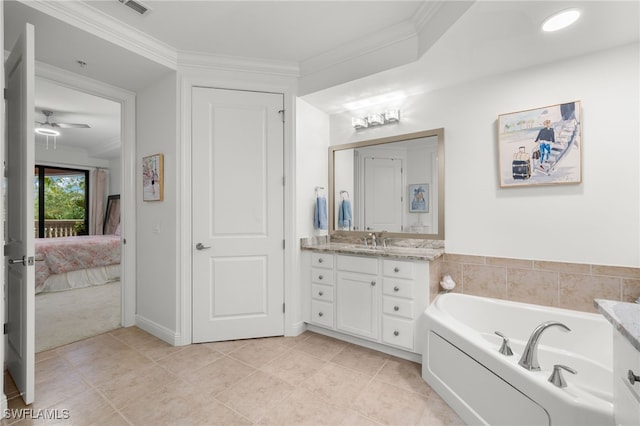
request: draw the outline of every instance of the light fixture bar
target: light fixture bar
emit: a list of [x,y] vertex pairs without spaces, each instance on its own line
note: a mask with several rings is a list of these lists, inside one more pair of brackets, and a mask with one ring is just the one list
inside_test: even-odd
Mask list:
[[372,126],[376,126],[393,123],[396,123],[400,121],[400,109],[389,109],[383,112],[376,112],[368,114],[366,117],[352,117],[352,126],[356,129],[362,129],[367,128]]

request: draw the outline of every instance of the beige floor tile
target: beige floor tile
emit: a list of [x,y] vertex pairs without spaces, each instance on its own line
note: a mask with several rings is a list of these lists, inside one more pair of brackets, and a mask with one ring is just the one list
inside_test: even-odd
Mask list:
[[157,363],[173,373],[178,374],[182,374],[191,370],[195,370],[203,367],[222,357],[223,354],[207,347],[208,346],[196,344],[183,347],[183,349],[158,360]]
[[250,421],[212,398],[207,398],[205,403],[201,393],[192,386],[186,383],[143,395],[120,410],[122,414],[131,424],[140,425],[250,425]]
[[350,344],[332,358],[330,361],[372,376],[376,375],[384,365],[388,357],[386,354],[366,348]]
[[359,396],[352,407],[365,416],[386,425],[418,425],[425,415],[428,406],[427,401],[427,397],[401,388],[378,381],[373,381]]
[[223,357],[199,369],[187,372],[181,376],[184,380],[199,388],[205,395],[213,396],[236,384],[241,380],[253,373],[256,369],[229,357]]
[[389,358],[376,377],[376,380],[396,386],[408,390],[425,395],[428,395],[433,391],[422,378],[421,364],[397,358]]
[[86,360],[80,365],[76,367],[77,371],[91,384],[96,385],[107,382],[130,371],[135,371],[152,364],[151,360],[132,349],[130,349],[119,354],[94,360]]
[[332,363],[328,363],[315,374],[301,384],[301,387],[308,390],[331,404],[342,407],[350,407],[371,380],[371,376]]
[[77,365],[112,356],[119,356],[121,353],[130,351],[131,348],[108,334],[102,334],[97,336],[67,345],[56,349],[57,353],[62,356],[73,365]]
[[282,401],[294,391],[295,387],[276,377],[261,371],[257,371],[230,388],[218,394],[216,398],[225,404],[254,422],[258,421],[269,409],[273,405]]
[[261,339],[254,339],[247,342],[247,344],[228,354],[228,356],[243,362],[256,368],[258,368],[282,355],[290,349],[276,340],[272,340],[267,338]]
[[250,340],[234,340],[218,342],[207,343],[203,343],[199,344],[224,354],[228,354],[246,345]]
[[289,383],[296,386],[310,377],[326,364],[327,362],[302,352],[294,349],[285,353],[279,357],[262,366],[260,369]]
[[300,390],[290,394],[286,399],[279,403],[269,407],[265,414],[257,423],[260,425],[275,425],[280,426],[284,425],[291,426],[297,425],[304,426],[312,425],[316,426],[329,425],[349,425],[354,426],[363,425],[375,425],[374,422],[363,417],[356,412],[348,409],[339,407],[328,403],[310,392],[304,390]]
[[[252,424],[299,425],[408,425],[417,424],[440,425],[462,425],[461,421],[445,402],[422,381],[419,365],[311,332],[293,338],[275,337],[173,347],[135,327],[128,327],[38,354],[36,368],[36,402],[26,408],[11,378],[5,373],[5,390],[10,408],[69,410],[69,418],[52,423],[106,426],[131,425],[246,425]],[[42,424],[43,421],[5,419],[2,424]]]
[[464,426],[465,424],[462,420],[439,395],[434,392],[432,392],[427,401],[427,409],[419,423],[431,426]]
[[308,338],[301,342],[296,347],[296,349],[325,360],[330,360],[346,347],[347,343],[325,336],[313,332]]
[[138,396],[172,387],[178,380],[178,376],[168,372],[160,366],[153,364],[119,375],[108,381],[99,384],[95,387],[118,409],[130,403],[130,401],[135,400]]

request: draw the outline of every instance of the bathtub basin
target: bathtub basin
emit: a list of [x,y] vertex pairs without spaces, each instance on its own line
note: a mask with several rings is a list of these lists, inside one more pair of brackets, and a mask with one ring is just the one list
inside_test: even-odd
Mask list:
[[[458,414],[467,424],[516,425],[613,425],[613,333],[611,325],[601,315],[452,293],[439,295],[423,314],[425,341],[422,369],[423,378]],[[571,329],[569,333],[562,332],[557,328],[549,328],[543,334],[537,347],[541,371],[529,371],[520,366],[518,362],[531,333],[537,325],[549,320],[560,321]],[[576,369],[577,374],[563,373],[568,386],[560,389],[548,381],[556,363]],[[499,351],[502,341],[494,332],[499,331],[509,338],[513,356],[502,355]]]

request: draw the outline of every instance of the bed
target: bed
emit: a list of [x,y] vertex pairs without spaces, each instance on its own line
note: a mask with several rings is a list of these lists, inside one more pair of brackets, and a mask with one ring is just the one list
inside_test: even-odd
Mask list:
[[36,260],[35,277],[35,293],[52,292],[98,285],[119,280],[120,276],[121,242],[121,237],[117,235],[102,235],[79,236],[50,238],[40,238],[35,240],[35,256]]

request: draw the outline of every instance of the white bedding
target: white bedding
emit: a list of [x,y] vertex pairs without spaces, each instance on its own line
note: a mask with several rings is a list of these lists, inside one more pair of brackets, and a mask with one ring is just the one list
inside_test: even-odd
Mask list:
[[118,264],[66,272],[61,274],[50,275],[41,287],[37,289],[37,293],[53,292],[81,288],[117,281],[120,279],[120,265]]

